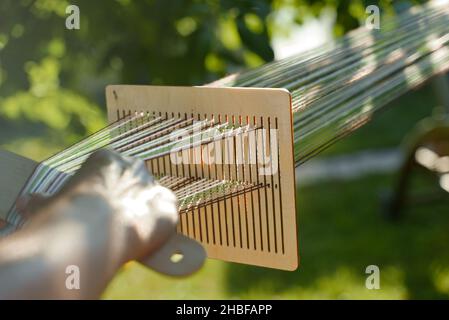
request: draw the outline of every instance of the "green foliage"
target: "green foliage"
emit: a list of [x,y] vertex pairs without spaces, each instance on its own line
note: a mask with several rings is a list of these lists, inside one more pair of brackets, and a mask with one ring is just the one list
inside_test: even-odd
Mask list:
[[99,118],[99,111],[83,97],[65,89],[59,87],[58,77],[59,69],[59,64],[57,60],[48,56],[42,60],[39,64],[31,62],[26,65],[27,73],[29,76],[30,88],[26,91],[20,91],[10,96],[2,101],[2,107],[0,113],[10,119],[19,119],[24,118],[31,121],[36,121],[43,122],[48,125],[51,130],[55,130],[63,133],[69,125],[71,120],[74,116],[78,117],[82,125],[90,132],[100,129],[104,124]]
[[287,7],[291,8],[295,11],[296,23],[304,23],[304,19],[310,16],[317,16],[326,8],[330,8],[336,12],[336,23],[334,29],[335,36],[342,36],[350,30],[356,28],[364,23],[367,15],[366,8],[370,5],[378,5],[384,15],[388,15],[395,14],[413,5],[426,2],[426,0],[367,0],[274,0],[273,7],[276,10]]
[[[114,83],[192,85],[208,82],[247,65],[254,66],[273,59],[273,52],[269,43],[267,17],[271,10],[271,0],[233,1],[140,0],[92,1],[85,0],[69,1],[79,6],[81,15],[81,30],[66,30],[65,25],[67,1],[39,0],[5,0],[0,3],[0,12],[7,12],[0,21],[0,123],[19,123],[25,127],[28,122],[33,129],[37,123],[39,130],[29,129],[28,135],[50,137],[53,144],[62,147],[95,130],[104,123],[104,102],[103,93],[105,84]],[[22,132],[15,137],[10,134],[2,135],[0,143],[10,142],[12,138],[22,139],[26,135]]]
[[[103,94],[105,85],[112,83],[194,85],[203,84],[245,67],[255,67],[274,58],[269,37],[277,27],[272,18],[279,8],[289,8],[295,12],[297,23],[301,23],[305,17],[319,14],[323,8],[330,7],[337,11],[336,35],[341,34],[363,22],[366,4],[379,3],[386,12],[392,12],[392,1],[288,0],[120,0],[108,1],[72,0],[1,0],[0,12],[4,12],[0,24],[0,125],[9,126],[15,123],[28,130],[23,130],[15,136],[10,131],[0,137],[0,144],[11,143],[11,139],[23,139],[27,136],[41,137],[58,147],[63,147],[87,135],[105,123]],[[69,30],[65,29],[66,7],[70,4],[76,4],[80,8],[81,30]],[[393,2],[399,8],[410,1]]]

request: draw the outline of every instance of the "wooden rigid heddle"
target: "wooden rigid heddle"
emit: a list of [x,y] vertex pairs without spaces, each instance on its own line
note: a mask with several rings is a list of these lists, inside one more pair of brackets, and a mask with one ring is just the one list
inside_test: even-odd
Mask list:
[[[143,112],[159,117],[171,125],[167,128],[161,127],[153,136],[172,134],[172,139],[181,139],[183,134],[188,137],[188,147],[181,145],[146,161],[148,167],[157,177],[163,177],[160,182],[175,190],[184,183],[197,184],[199,189],[206,189],[204,181],[229,181],[236,186],[226,191],[215,193],[215,188],[202,194],[200,201],[192,201],[187,205],[180,204],[180,220],[178,231],[202,243],[211,258],[289,270],[296,270],[298,263],[295,198],[295,183],[292,132],[291,98],[288,91],[281,89],[178,87],[118,86],[107,87],[107,101],[109,121],[113,123],[132,114]],[[203,136],[195,138],[195,130],[189,131],[190,122],[198,125],[197,131]]]

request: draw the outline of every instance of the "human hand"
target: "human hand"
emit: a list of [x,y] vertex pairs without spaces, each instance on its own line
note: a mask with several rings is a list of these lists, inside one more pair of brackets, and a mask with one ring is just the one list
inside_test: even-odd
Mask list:
[[94,220],[104,226],[102,230],[89,228],[94,234],[93,241],[103,241],[104,237],[114,242],[120,253],[120,262],[147,257],[160,247],[174,233],[178,218],[175,195],[169,190],[157,184],[147,170],[143,161],[123,156],[108,150],[100,150],[90,156],[78,171],[64,186],[58,193],[50,197],[45,197],[41,195],[33,195],[19,199],[17,206],[19,210],[28,221],[25,227],[33,229],[57,227],[75,219],[78,223],[95,225]]

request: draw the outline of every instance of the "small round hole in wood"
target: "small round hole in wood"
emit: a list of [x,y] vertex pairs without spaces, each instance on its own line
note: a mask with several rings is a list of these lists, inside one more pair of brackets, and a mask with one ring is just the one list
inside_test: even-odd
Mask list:
[[178,263],[182,261],[184,257],[185,256],[181,253],[183,252],[176,251],[178,252],[173,253],[171,257],[170,258],[171,262],[176,263]]

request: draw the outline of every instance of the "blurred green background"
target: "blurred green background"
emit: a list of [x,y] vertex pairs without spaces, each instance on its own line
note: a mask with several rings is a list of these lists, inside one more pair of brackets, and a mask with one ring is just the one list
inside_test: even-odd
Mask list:
[[[337,38],[364,22],[366,5],[378,4],[386,15],[391,15],[410,5],[425,1],[261,0],[232,1],[220,0],[107,0],[98,1],[78,0],[1,0],[0,6],[0,147],[35,159],[41,160],[106,125],[104,86],[115,83],[144,84],[197,85],[206,83],[242,69],[255,67],[274,59],[273,41],[288,34],[294,27],[303,23],[306,17],[319,16],[323,9],[333,10],[337,15],[332,34]],[[392,184],[394,175],[378,174],[344,182],[335,181],[299,188],[300,240],[302,265],[297,272],[290,273],[209,260],[200,273],[185,280],[168,279],[133,263],[126,265],[105,293],[104,298],[443,298],[449,297],[448,231],[447,203],[439,203],[410,209],[407,217],[400,225],[387,222],[379,215],[379,192]],[[425,87],[398,100],[373,122],[325,152],[322,157],[368,149],[396,147],[417,121],[430,114],[436,102],[431,88]],[[381,267],[381,290],[370,291],[365,288],[365,266],[375,263]],[[65,29],[66,8],[70,3],[80,7],[81,30]],[[286,8],[294,13],[295,19],[287,24],[279,21],[277,13]]]

